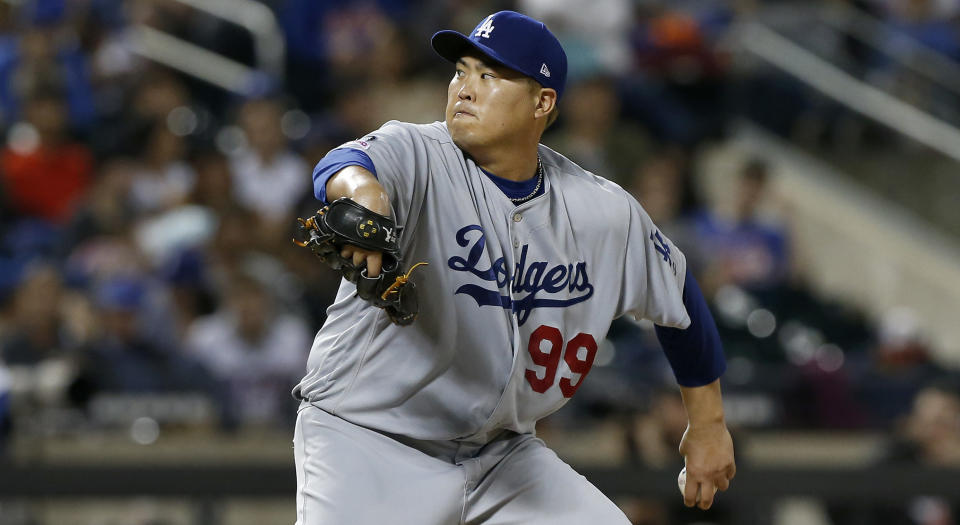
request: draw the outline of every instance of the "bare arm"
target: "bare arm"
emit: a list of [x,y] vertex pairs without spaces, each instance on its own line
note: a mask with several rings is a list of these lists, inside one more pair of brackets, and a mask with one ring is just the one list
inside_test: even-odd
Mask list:
[[389,216],[391,212],[389,197],[383,187],[371,172],[360,166],[353,165],[346,167],[338,172],[327,181],[326,188],[328,201],[331,202],[339,198],[346,197],[350,198],[359,204],[379,214]]
[[[391,209],[389,197],[383,187],[372,173],[364,168],[355,165],[346,167],[338,172],[327,181],[326,190],[328,203],[343,197],[350,198],[355,202],[381,215],[391,216]],[[340,255],[346,258],[352,258],[354,264],[360,266],[365,260],[368,276],[375,277],[380,273],[382,262],[382,253],[353,246],[345,246]]]
[[[688,416],[688,425],[680,444],[680,453],[684,456],[687,470],[687,481],[684,494],[684,503],[690,507],[698,504],[701,509],[708,509],[712,505],[715,490],[726,490],[736,471],[732,439],[725,423],[719,379],[709,384],[698,387],[681,387],[681,394]],[[700,494],[700,500],[697,504],[698,490]]]

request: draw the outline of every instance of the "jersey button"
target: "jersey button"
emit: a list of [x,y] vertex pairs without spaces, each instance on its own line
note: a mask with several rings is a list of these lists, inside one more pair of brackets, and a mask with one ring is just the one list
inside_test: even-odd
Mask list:
[[514,238],[513,244],[514,248],[519,248],[520,242],[519,244],[519,240],[515,239]]
[[522,219],[522,215],[518,213],[516,214],[514,214],[513,219],[514,222],[520,222]]

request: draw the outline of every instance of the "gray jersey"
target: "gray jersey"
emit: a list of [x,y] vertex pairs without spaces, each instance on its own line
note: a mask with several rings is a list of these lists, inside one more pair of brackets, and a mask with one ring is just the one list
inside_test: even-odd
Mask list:
[[544,171],[545,194],[517,206],[454,144],[444,124],[415,125],[393,121],[367,137],[344,145],[367,153],[392,201],[406,267],[423,260],[430,264],[413,273],[421,308],[418,320],[408,327],[393,326],[383,311],[356,297],[354,284],[344,281],[312,348],[305,377],[294,391],[318,407],[364,427],[425,440],[462,440],[483,442],[502,429],[531,433],[537,420],[559,409],[573,395],[586,376],[613,319],[627,313],[662,325],[685,328],[690,322],[682,301],[686,259],[657,229],[637,201],[616,184],[589,173],[553,150],[539,145]]

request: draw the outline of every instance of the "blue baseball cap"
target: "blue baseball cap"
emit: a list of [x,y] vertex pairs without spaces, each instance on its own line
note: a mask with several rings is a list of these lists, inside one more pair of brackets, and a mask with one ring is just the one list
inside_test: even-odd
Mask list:
[[480,22],[468,36],[452,30],[445,30],[435,33],[431,40],[432,47],[440,56],[456,63],[470,47],[501,64],[536,80],[543,86],[556,90],[558,98],[562,95],[567,73],[567,57],[559,41],[543,23],[528,16],[512,11],[501,11],[490,15]]

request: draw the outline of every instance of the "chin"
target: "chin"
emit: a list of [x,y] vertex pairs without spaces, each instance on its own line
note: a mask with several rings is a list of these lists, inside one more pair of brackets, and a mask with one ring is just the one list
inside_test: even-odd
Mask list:
[[454,122],[448,124],[448,130],[455,144],[462,149],[467,149],[467,147],[475,142],[476,138],[474,134],[463,126],[462,123]]

